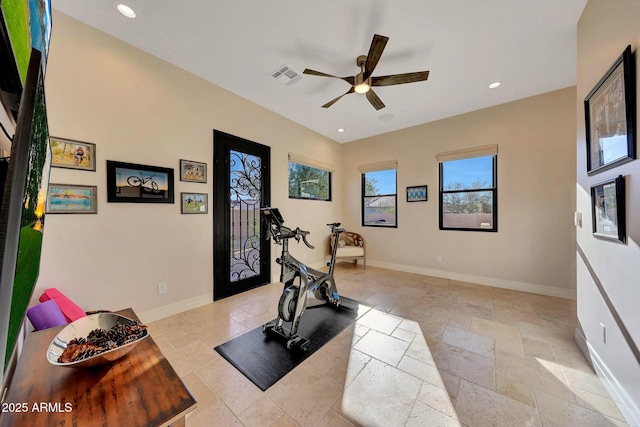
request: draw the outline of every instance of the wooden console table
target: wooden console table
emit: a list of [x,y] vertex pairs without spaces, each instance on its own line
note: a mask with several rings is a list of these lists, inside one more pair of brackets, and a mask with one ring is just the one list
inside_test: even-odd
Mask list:
[[[0,415],[0,427],[83,426],[185,426],[185,415],[196,407],[196,402],[154,341],[149,335],[124,357],[110,364],[89,369],[68,368],[51,365],[46,359],[46,351],[53,338],[63,327],[58,327],[32,333],[28,335]],[[131,308],[117,312],[127,317],[138,319]]]

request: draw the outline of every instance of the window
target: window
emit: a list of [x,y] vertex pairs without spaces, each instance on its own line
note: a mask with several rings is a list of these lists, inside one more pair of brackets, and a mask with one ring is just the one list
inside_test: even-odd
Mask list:
[[332,173],[329,166],[319,165],[312,160],[307,160],[301,159],[301,156],[295,156],[290,153],[288,166],[289,172],[289,198],[298,199],[309,199],[327,201],[331,201],[331,179]]
[[440,179],[439,200],[440,204],[439,219],[440,230],[497,231],[497,146],[493,145],[438,154]]
[[362,175],[362,226],[369,226],[397,227],[397,201],[396,178],[396,163],[392,162],[393,168],[383,169],[379,169],[389,165],[388,163],[371,168],[364,166],[360,168]]

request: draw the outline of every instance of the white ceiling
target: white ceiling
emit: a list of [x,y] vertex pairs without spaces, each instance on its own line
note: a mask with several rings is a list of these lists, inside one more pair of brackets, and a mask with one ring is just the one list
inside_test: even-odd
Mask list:
[[[571,86],[576,83],[576,26],[587,0],[328,0],[314,1],[292,0],[124,0],[135,9],[138,18],[128,19],[119,14],[111,0],[52,0],[52,7],[334,140],[343,143],[408,127]],[[362,94],[348,94],[327,110],[320,106],[350,89],[349,84],[341,80],[302,74],[308,68],[338,76],[352,76],[360,72],[355,63],[357,55],[366,55],[374,33],[390,37],[373,76],[430,70],[428,81],[374,89],[386,106],[377,112]],[[287,87],[270,75],[285,63],[303,77]],[[496,80],[503,84],[492,91],[487,86]]]

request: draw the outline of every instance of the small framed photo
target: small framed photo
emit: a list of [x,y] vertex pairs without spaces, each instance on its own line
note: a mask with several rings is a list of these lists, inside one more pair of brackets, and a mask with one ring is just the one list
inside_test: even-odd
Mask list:
[[414,202],[427,201],[428,199],[427,189],[427,185],[421,185],[419,186],[415,186],[407,187],[406,192],[407,190],[407,202]]
[[183,181],[190,182],[207,183],[207,167],[206,163],[198,162],[187,160],[180,159],[180,180]]
[[625,212],[625,194],[624,177],[621,175],[616,178],[602,182],[591,187],[592,210],[593,224],[593,235],[596,237],[626,243]]
[[161,167],[121,162],[108,160],[107,163],[107,202],[159,203],[174,203],[174,169]]
[[587,96],[584,102],[586,131],[587,153],[587,175],[593,175],[635,158],[635,107],[636,103],[635,99],[634,62],[631,46],[629,45],[604,76]]
[[90,171],[96,171],[96,145],[92,143],[83,142],[60,138],[51,137],[49,138],[52,156],[51,165],[55,167],[75,169]]
[[208,214],[208,195],[204,193],[189,193],[181,192],[181,214]]
[[62,184],[57,184],[49,183],[46,207],[46,214],[59,214],[57,213],[72,214],[82,213],[89,214],[97,214],[97,186]]

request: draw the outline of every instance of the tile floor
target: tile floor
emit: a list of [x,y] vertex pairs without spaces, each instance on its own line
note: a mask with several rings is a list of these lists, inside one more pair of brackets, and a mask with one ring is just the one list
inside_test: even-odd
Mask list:
[[336,283],[341,294],[373,304],[374,308],[264,393],[215,352],[212,348],[275,317],[282,286],[273,284],[151,323],[149,331],[199,403],[197,409],[187,417],[187,426],[490,426],[611,426],[626,425],[623,417],[578,349],[573,338],[576,322],[575,301],[477,285],[432,277],[342,263],[336,267]]

